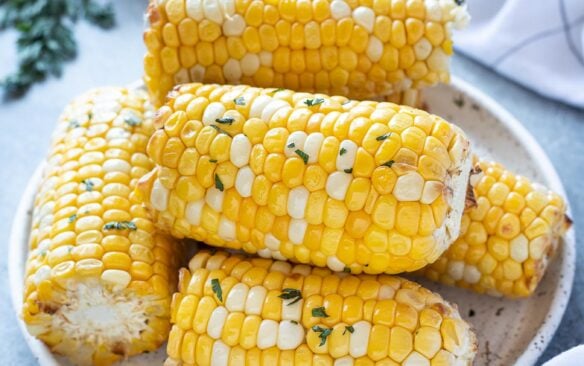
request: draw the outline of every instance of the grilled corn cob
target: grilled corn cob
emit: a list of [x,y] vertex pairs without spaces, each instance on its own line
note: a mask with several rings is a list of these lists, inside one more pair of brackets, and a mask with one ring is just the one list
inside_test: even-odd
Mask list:
[[145,81],[156,105],[162,104],[166,95],[176,84],[190,82],[245,84],[262,87],[280,87],[310,92],[344,95],[357,99],[369,99],[392,95],[402,97],[402,103],[414,102],[418,88],[449,80],[449,57],[452,52],[451,27],[464,27],[469,17],[462,0],[374,0],[370,1],[344,0],[151,0],[148,12],[149,26],[144,35],[147,53],[144,59]]
[[188,269],[181,269],[179,291],[173,296],[172,315],[173,325],[168,342],[166,366],[183,365],[347,365],[471,365],[476,349],[476,340],[468,324],[461,319],[458,311],[439,296],[410,281],[386,275],[373,276],[363,275],[332,274],[329,270],[264,259],[252,259],[221,253],[200,252],[191,261]]
[[393,273],[416,270],[437,259],[458,235],[470,167],[467,138],[458,128],[437,117],[422,111],[389,103],[350,102],[345,98],[243,86],[188,84],[179,87],[159,113],[159,129],[152,137],[146,150],[158,166],[138,183],[139,196],[153,212],[159,227],[177,237],[188,237],[216,246],[240,249],[263,256],[314,264],[341,271],[348,267],[355,273]]
[[466,210],[462,219],[461,236],[436,262],[422,269],[422,273],[430,279],[448,284],[471,289],[480,293],[486,293],[497,296],[524,297],[533,293],[544,274],[549,260],[557,248],[560,236],[570,227],[570,220],[566,215],[566,205],[561,197],[545,188],[507,170],[500,164],[482,161],[479,166],[483,173],[475,184],[474,192],[477,205]]
[[146,211],[134,201],[132,191],[138,179],[153,167],[145,152],[148,139],[154,129],[151,117],[153,113],[145,92],[115,88],[100,88],[79,97],[66,107],[55,132],[41,184],[36,196],[30,240],[30,250],[26,267],[22,316],[30,333],[43,341],[55,352],[68,356],[77,364],[109,364],[122,357],[156,349],[166,338],[169,330],[170,300],[176,281],[178,265],[176,259],[181,247],[169,238],[156,233]]

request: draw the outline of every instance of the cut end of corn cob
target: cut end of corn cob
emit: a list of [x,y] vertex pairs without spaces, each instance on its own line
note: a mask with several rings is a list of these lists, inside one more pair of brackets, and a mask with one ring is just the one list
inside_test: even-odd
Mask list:
[[371,364],[406,365],[471,365],[477,349],[475,336],[466,322],[462,320],[456,308],[445,301],[438,295],[413,282],[386,275],[373,276],[365,275],[355,276],[302,265],[293,265],[286,262],[246,258],[221,252],[214,254],[204,251],[192,258],[187,269],[181,269],[179,288],[172,301],[172,328],[167,347],[168,358],[165,365],[256,365],[260,364],[333,365]]
[[560,196],[540,185],[532,182],[507,170],[498,163],[482,161],[477,165],[483,173],[470,179],[474,189],[476,205],[467,209],[463,215],[461,235],[444,254],[436,262],[421,270],[424,275],[433,280],[496,296],[517,297],[526,297],[533,293],[545,273],[549,261],[557,249],[561,237],[570,227],[571,221],[566,215],[566,204]]
[[35,199],[30,240],[30,250],[26,266],[24,302],[22,316],[30,333],[43,341],[55,352],[68,356],[77,364],[110,364],[121,358],[146,351],[153,351],[165,340],[169,330],[169,315],[170,297],[176,283],[177,258],[181,251],[180,245],[167,237],[156,233],[147,212],[135,200],[132,192],[138,179],[153,167],[145,153],[147,142],[154,129],[152,119],[153,111],[144,92],[119,88],[99,88],[79,97],[66,107],[57,126],[41,183]]
[[354,273],[394,273],[416,270],[437,259],[458,236],[471,164],[468,140],[459,129],[438,117],[419,110],[388,103],[350,101],[343,97],[331,97],[321,94],[295,93],[289,90],[252,88],[245,86],[187,84],[177,88],[166,105],[159,110],[157,122],[160,127],[149,141],[148,154],[158,166],[138,184],[138,194],[155,216],[159,227],[177,237],[188,237],[216,246],[239,249],[265,257],[329,267],[336,271],[350,270]]
[[189,82],[244,84],[262,87],[281,87],[310,92],[344,95],[358,99],[370,99],[392,95],[405,97],[398,102],[404,103],[411,100],[420,88],[449,80],[449,58],[452,53],[451,28],[463,28],[469,19],[465,4],[456,0],[380,0],[367,2],[336,0],[276,0],[272,1],[218,0],[152,0],[147,15],[150,25],[143,36],[148,51],[144,59],[145,81],[156,105],[162,104],[166,95],[174,85]]

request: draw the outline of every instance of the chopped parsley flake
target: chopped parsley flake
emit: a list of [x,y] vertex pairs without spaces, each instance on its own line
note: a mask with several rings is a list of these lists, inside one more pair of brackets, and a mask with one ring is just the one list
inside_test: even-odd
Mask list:
[[347,151],[345,148],[341,148],[339,152],[340,157],[341,156],[344,155]]
[[354,333],[354,327],[350,325],[346,326],[345,327],[345,331],[343,331],[343,334],[344,336],[347,331],[351,333]]
[[223,303],[222,290],[221,286],[219,280],[219,279],[215,278],[211,280],[211,286],[213,291],[221,303],[222,301]]
[[80,125],[78,121],[76,120],[71,120],[69,123],[69,128],[72,129],[80,127]]
[[230,117],[221,117],[223,118],[218,118],[215,120],[217,123],[230,125],[233,124],[234,120],[234,118]]
[[241,106],[245,106],[246,104],[245,99],[241,96],[239,97],[234,99],[233,102],[237,105]]
[[295,143],[293,142],[292,142],[286,146],[289,148],[294,148],[295,147]]
[[465,2],[465,0],[455,0],[455,3],[459,6],[463,5]]
[[297,325],[300,324],[295,320],[291,320],[290,322]]
[[347,168],[349,169],[344,169],[344,171],[345,173],[350,174],[353,172],[353,168]]
[[75,220],[76,222],[77,216],[76,214],[73,214],[68,217],[68,221],[69,223],[73,223]]
[[350,103],[352,101],[349,99],[341,103],[341,105],[345,105]]
[[84,180],[83,179],[81,183],[85,185],[85,190],[89,192],[93,191],[94,185],[94,184],[91,180],[87,179]]
[[127,230],[125,229],[132,230],[137,230],[137,228],[136,224],[130,221],[112,221],[105,224],[104,227],[105,230]]
[[286,90],[285,88],[277,88],[270,92],[272,94],[274,94],[278,92]]
[[293,300],[286,305],[292,305],[296,303],[302,299],[302,295],[300,290],[291,288],[284,288],[279,296],[281,298],[284,300]]
[[324,307],[317,307],[312,309],[312,316],[315,317],[329,317],[329,316],[326,312]]
[[315,332],[320,333],[319,336],[321,342],[319,345],[319,346],[323,346],[326,342],[328,336],[332,333],[332,329],[330,328],[324,328],[316,325],[312,327],[312,330]]
[[219,127],[215,125],[210,125],[210,127],[214,128],[216,130],[220,133],[227,134],[225,135],[232,136],[229,133]]
[[390,132],[387,133],[377,137],[376,139],[377,141],[381,141],[385,140],[390,137],[392,133]]
[[390,160],[385,163],[381,165],[383,166],[392,167],[392,166],[395,162],[394,160]]
[[309,155],[307,154],[303,151],[299,149],[297,149],[296,148],[295,153],[301,157],[305,164],[307,164],[308,163]]
[[345,266],[343,270],[344,273],[351,273],[351,269],[349,267]]
[[209,162],[213,163],[217,163],[218,162],[217,159],[210,159]]
[[130,126],[133,127],[140,125],[142,123],[142,119],[133,113],[130,113],[124,117],[124,122]]
[[224,191],[224,185],[221,180],[218,174],[215,174],[215,187],[220,191]]
[[325,100],[322,98],[315,98],[313,99],[308,99],[304,101],[304,105],[305,104],[309,107],[316,106],[320,104],[324,103]]

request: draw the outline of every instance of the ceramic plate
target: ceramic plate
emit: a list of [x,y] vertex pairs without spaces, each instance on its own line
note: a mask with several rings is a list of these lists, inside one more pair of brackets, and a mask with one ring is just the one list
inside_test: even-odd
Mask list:
[[[457,304],[463,317],[474,326],[480,342],[478,355],[475,365],[502,366],[535,364],[557,329],[569,299],[575,268],[575,233],[570,229],[543,280],[533,297],[523,300],[508,300],[479,295],[459,289],[423,282],[427,287],[440,293],[448,300]],[[504,163],[510,169],[544,184],[565,197],[565,191],[554,168],[545,153],[531,135],[513,116],[494,101],[472,86],[455,77],[451,85],[443,85],[428,90],[425,95],[428,109],[463,128],[472,140],[474,151],[485,157]],[[26,256],[33,198],[40,176],[40,167],[28,185],[16,214],[11,238],[9,268],[12,297],[15,308],[21,307],[23,274]],[[53,356],[43,344],[28,335],[22,322],[20,322],[26,340],[41,365],[68,364],[63,359]],[[122,363],[128,365],[160,365],[164,359],[164,349],[156,353],[132,358]]]

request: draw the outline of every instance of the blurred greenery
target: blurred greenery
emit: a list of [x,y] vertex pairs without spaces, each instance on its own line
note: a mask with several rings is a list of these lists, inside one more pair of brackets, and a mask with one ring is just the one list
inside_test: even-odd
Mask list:
[[111,29],[115,24],[115,20],[112,3],[103,4],[93,0],[0,0],[0,31],[13,30],[17,33],[17,46],[18,66],[17,70],[0,81],[0,85],[4,90],[6,98],[17,98],[25,94],[33,84],[44,80],[49,76],[61,76],[64,62],[74,59],[77,53],[77,44],[73,32],[73,26],[78,20],[83,19],[94,25],[104,29]]

